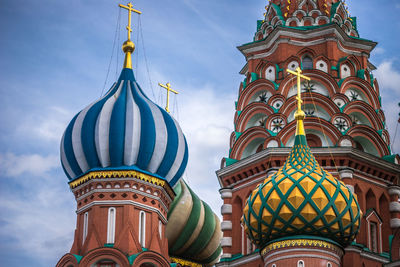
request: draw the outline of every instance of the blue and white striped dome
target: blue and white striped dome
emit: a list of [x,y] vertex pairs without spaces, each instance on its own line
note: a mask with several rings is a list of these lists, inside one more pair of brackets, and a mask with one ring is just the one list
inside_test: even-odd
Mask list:
[[153,175],[166,180],[172,187],[181,178],[187,165],[188,157],[188,149],[186,141],[178,123],[163,109],[151,101],[143,92],[135,80],[132,69],[124,68],[119,79],[104,96],[81,111],[72,119],[64,133],[61,143],[61,160],[63,168],[70,181],[77,179],[90,171],[107,170],[136,170]]

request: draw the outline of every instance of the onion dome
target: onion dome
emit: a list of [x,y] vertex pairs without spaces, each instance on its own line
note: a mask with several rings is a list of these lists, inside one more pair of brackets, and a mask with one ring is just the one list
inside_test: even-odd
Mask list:
[[209,206],[199,198],[182,179],[176,185],[174,189],[176,196],[170,207],[168,214],[168,223],[166,229],[166,234],[168,241],[169,249],[169,253],[177,263],[181,259],[210,266],[217,262],[222,250],[220,244],[220,240],[222,235],[219,218],[213,212]]
[[258,247],[263,248],[276,239],[286,238],[293,239],[297,236],[310,236],[324,238],[343,247],[349,245],[354,239],[359,229],[361,214],[360,208],[355,195],[340,181],[320,167],[307,144],[303,122],[305,115],[301,108],[300,90],[298,96],[298,109],[295,113],[297,124],[295,143],[284,165],[274,174],[270,176],[252,192],[245,205],[243,220],[245,230],[249,237]]
[[135,79],[132,69],[126,64],[118,80],[104,96],[88,106],[76,115],[69,124],[63,135],[61,143],[61,160],[63,168],[70,181],[73,181],[92,171],[115,170],[134,170],[165,179],[172,187],[184,173],[188,159],[188,147],[184,136],[178,123],[163,109],[151,101],[144,93]]

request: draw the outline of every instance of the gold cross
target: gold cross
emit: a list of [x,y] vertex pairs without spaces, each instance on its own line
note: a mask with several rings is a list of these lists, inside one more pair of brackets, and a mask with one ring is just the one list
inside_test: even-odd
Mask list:
[[176,94],[178,94],[178,92],[172,89],[170,83],[168,83],[170,82],[166,83],[166,85],[164,85],[160,83],[158,83],[158,85],[166,89],[167,91],[167,100],[165,110],[169,113],[170,113],[169,106],[169,93],[170,91]]
[[137,10],[132,8],[133,6],[130,2],[126,5],[128,6],[125,6],[121,4],[119,4],[119,7],[126,9],[129,11],[128,20],[128,26],[126,28],[128,31],[128,40],[130,40],[131,36],[132,29],[131,26],[131,13],[132,11],[138,14],[141,14],[141,12]]
[[303,122],[299,123],[299,121],[303,121],[305,114],[301,109],[302,100],[301,97],[301,78],[302,78],[309,81],[311,80],[310,78],[301,74],[302,72],[300,68],[301,67],[298,67],[295,72],[289,69],[287,69],[288,74],[289,73],[297,76],[297,98],[296,96],[298,106],[297,110],[294,115],[296,120],[298,121],[298,125],[296,135],[305,135],[304,127]]

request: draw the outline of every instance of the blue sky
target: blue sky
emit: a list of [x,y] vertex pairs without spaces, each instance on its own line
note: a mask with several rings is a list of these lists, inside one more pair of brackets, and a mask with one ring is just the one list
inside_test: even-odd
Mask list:
[[[75,225],[75,200],[69,189],[59,162],[59,143],[65,127],[74,114],[96,99],[111,86],[122,66],[123,55],[120,47],[126,36],[126,11],[119,13],[118,1],[90,0],[52,1],[48,0],[30,1],[1,1],[0,8],[0,182],[0,257],[6,266],[25,266],[28,261],[30,266],[54,266],[58,259],[70,249]],[[179,121],[189,143],[190,159],[186,174],[187,182],[201,197],[209,202],[218,215],[221,204],[215,172],[219,167],[220,159],[227,155],[229,135],[233,128],[234,103],[241,78],[238,72],[246,62],[235,46],[251,41],[255,31],[257,19],[261,19],[267,1],[261,0],[244,1],[232,0],[202,0],[150,1],[138,0],[133,3],[144,14],[133,18],[134,25],[133,38],[137,46],[133,64],[138,82],[155,102],[164,105],[165,96],[156,83],[169,81],[180,94],[171,101],[172,113]],[[373,1],[369,0],[348,1],[351,14],[358,17],[358,24],[361,37],[380,42],[370,60],[379,68],[375,73],[379,82],[389,130],[392,138],[400,109],[397,105],[400,100],[400,54],[398,50],[400,39],[400,0]],[[395,144],[394,151],[400,153],[400,139]],[[116,32],[116,44],[111,62],[114,38]],[[116,23],[121,14],[121,25],[119,30]],[[110,72],[106,80],[110,62]]]

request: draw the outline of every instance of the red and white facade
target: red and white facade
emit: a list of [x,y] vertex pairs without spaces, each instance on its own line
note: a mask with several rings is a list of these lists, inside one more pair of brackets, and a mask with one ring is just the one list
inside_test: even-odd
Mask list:
[[[258,28],[253,42],[238,47],[247,61],[241,72],[245,77],[239,88],[234,121],[235,128],[230,138],[230,155],[223,159],[217,174],[221,188],[220,193],[224,203],[221,210],[223,218],[222,260],[217,266],[269,266],[262,258],[258,250],[246,236],[240,223],[243,207],[251,191],[269,175],[278,169],[284,163],[293,144],[296,125],[293,114],[296,108],[296,80],[285,71],[301,67],[305,76],[311,77],[311,82],[302,83],[303,110],[307,113],[304,122],[308,141],[313,153],[322,167],[344,182],[357,196],[363,215],[360,231],[354,243],[345,249],[339,266],[396,266],[394,262],[399,261],[400,227],[400,175],[399,156],[391,154],[389,134],[385,126],[385,118],[380,101],[380,88],[372,73],[375,68],[368,58],[377,43],[359,37],[354,19],[349,16],[343,1],[322,0],[314,1],[310,0],[294,1],[276,0],[271,2],[266,8],[265,20],[258,22]],[[297,263],[302,259],[300,255],[290,263]]]

